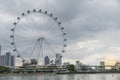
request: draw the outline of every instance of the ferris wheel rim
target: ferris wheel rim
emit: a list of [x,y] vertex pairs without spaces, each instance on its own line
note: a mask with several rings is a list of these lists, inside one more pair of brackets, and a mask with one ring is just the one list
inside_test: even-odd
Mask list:
[[18,57],[22,58],[22,62],[27,62],[25,58],[24,60],[24,58],[19,51],[16,45],[15,38],[14,39],[15,35],[15,30],[21,19],[25,17],[27,15],[34,13],[43,14],[48,16],[48,17],[53,19],[58,25],[61,29],[61,32],[63,37],[62,41],[63,41],[62,47],[63,47],[60,53],[64,53],[65,51],[66,44],[64,43],[68,40],[65,38],[66,33],[64,31],[64,27],[61,26],[61,22],[58,21],[56,16],[55,18],[51,12],[50,14],[46,11],[42,11],[41,9],[37,11],[36,9],[33,9],[33,11],[28,10],[27,13],[22,13],[20,17],[17,17],[17,21],[13,23],[14,27],[10,30],[14,33],[9,37],[12,38],[13,41],[12,41],[11,45],[15,46],[14,47],[13,51],[17,53],[17,57]]

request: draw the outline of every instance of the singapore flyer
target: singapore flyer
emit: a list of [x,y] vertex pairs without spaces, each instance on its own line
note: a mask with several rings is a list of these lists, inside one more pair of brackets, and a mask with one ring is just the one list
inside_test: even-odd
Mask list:
[[54,15],[52,13],[48,13],[48,11],[44,11],[40,9],[41,10],[32,9],[34,10],[29,10],[24,13],[21,14],[13,24],[13,28],[11,29],[12,33],[12,35],[10,35],[10,38],[12,38],[11,46],[12,44],[14,48],[13,50],[16,54],[17,52],[17,57],[20,58],[22,63],[31,63],[29,62],[33,59],[37,61],[36,65],[44,65],[44,60],[43,60],[45,56],[49,56],[50,60],[55,62],[58,59],[55,59],[55,54],[62,54],[58,58],[62,57],[62,55],[65,51],[66,43],[67,39],[65,37],[66,33],[64,31],[64,27],[61,26],[61,23],[56,16],[55,18]]

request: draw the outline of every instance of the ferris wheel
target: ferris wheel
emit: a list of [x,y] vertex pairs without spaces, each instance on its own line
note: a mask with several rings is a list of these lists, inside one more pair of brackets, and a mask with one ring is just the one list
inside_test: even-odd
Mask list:
[[20,17],[17,17],[17,20],[13,23],[14,27],[11,29],[12,33],[12,35],[10,35],[10,38],[12,38],[11,46],[12,44],[14,47],[13,51],[17,53],[17,57],[23,59],[21,60],[23,63],[30,62],[31,59],[36,59],[38,62],[39,63],[42,61],[45,56],[49,56],[50,58],[55,60],[55,54],[59,53],[60,54],[64,53],[65,51],[66,43],[67,39],[65,37],[66,33],[64,31],[64,27],[61,26],[61,23],[56,16],[55,18],[51,12],[50,14],[46,11],[42,11],[41,9],[39,10],[33,9],[32,11],[28,10],[27,12],[23,13],[22,13]]

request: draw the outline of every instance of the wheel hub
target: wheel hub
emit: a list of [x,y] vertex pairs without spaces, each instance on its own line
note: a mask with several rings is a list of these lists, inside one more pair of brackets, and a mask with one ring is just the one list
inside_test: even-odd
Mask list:
[[39,37],[37,41],[44,40],[44,37],[41,37],[40,39]]

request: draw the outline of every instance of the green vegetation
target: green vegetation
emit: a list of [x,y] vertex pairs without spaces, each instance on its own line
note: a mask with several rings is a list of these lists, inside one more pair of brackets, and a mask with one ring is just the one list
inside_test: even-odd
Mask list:
[[0,66],[0,73],[10,73],[10,68],[2,66]]
[[67,66],[67,69],[71,72],[75,72],[75,65],[71,64]]

